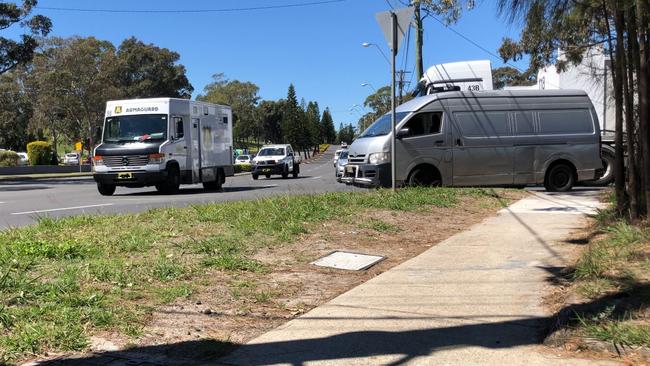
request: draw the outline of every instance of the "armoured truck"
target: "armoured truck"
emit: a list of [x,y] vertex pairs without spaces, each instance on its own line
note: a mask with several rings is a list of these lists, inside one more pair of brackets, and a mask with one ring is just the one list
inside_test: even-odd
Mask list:
[[177,192],[180,184],[193,184],[202,183],[206,190],[220,190],[226,178],[234,174],[233,161],[232,112],[229,106],[172,98],[154,98],[150,99],[120,100],[107,102],[101,144],[94,149],[93,164],[93,176],[101,195],[113,195],[117,186],[130,187],[140,187],[153,186],[160,192],[170,194]]

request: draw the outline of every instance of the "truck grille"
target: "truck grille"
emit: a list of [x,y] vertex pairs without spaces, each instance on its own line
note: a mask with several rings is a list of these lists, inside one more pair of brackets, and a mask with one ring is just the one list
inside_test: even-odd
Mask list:
[[273,160],[267,160],[265,161],[261,160],[263,161],[259,161],[258,160],[257,165],[274,165],[276,162]]
[[348,158],[348,162],[351,163],[365,163],[366,159],[366,155],[364,154],[359,154],[357,155],[349,155]]
[[149,159],[147,155],[134,155],[130,156],[103,156],[103,160],[105,165],[109,167],[132,166],[143,166],[148,164]]

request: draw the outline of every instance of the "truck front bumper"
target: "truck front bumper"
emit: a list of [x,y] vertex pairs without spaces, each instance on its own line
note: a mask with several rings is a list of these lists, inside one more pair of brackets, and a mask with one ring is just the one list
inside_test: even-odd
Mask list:
[[284,169],[284,164],[275,164],[273,165],[254,165],[252,170],[252,174],[262,175],[281,174],[283,173]]
[[383,164],[349,164],[344,167],[343,174],[340,180],[342,183],[356,185],[354,186],[373,187],[391,187],[391,174],[390,163],[385,163]]
[[104,184],[129,187],[139,187],[150,186],[162,183],[167,179],[167,171],[158,171],[154,172],[148,171],[126,171],[124,172],[115,172],[101,173],[95,172],[93,175],[94,180],[99,183]]

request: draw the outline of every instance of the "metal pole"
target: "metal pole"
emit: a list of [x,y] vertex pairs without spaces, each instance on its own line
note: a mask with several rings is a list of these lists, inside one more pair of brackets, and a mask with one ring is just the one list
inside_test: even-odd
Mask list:
[[392,130],[391,139],[391,179],[392,191],[395,192],[396,188],[396,153],[395,149],[396,143],[396,133],[395,129],[396,125],[396,108],[395,104],[396,80],[396,71],[397,37],[397,17],[395,13],[391,11],[392,39],[391,52],[392,56],[391,73],[392,82],[391,89],[391,132]]

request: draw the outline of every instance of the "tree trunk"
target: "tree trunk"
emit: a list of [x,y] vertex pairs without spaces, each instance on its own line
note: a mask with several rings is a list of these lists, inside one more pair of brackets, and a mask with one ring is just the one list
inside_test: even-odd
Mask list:
[[416,33],[415,31],[416,53],[415,59],[416,65],[416,73],[417,81],[421,80],[424,74],[422,53],[423,49],[423,27],[421,13],[421,0],[414,0],[412,4],[414,7],[414,14]]
[[[606,21],[610,56],[612,64],[612,76],[614,88],[615,108],[615,165],[614,169],[615,177],[616,209],[618,215],[623,216],[626,207],[625,188],[624,162],[623,143],[623,133],[622,129],[623,121],[622,80],[625,76],[621,71],[620,64],[621,66],[623,53],[620,49],[623,43],[618,42],[618,37],[622,38],[622,34],[617,32],[616,54],[613,50],[612,33],[609,25],[609,21]],[[607,5],[603,2],[603,9],[605,14],[605,18],[609,20]]]
[[650,106],[648,103],[648,89],[650,86],[648,66],[649,56],[650,51],[648,48],[648,11],[650,11],[647,0],[636,0],[636,9],[638,16],[637,22],[638,47],[638,64],[637,79],[638,85],[637,89],[639,109],[639,138],[643,159],[643,163],[641,166],[641,173],[644,183],[643,191],[645,198],[645,213],[647,218],[650,208],[650,120]]
[[636,60],[638,52],[635,52],[636,48],[636,24],[633,13],[628,6],[622,15],[623,11],[617,12],[617,16],[622,23],[617,25],[617,29],[627,29],[628,36],[627,39],[626,60],[622,65],[622,71],[627,77],[622,79],[625,108],[625,122],[627,137],[627,164],[628,196],[630,208],[630,219],[635,222],[640,216],[639,202],[641,199],[641,192],[638,179],[638,160],[636,155],[637,129],[634,113],[634,79]]

